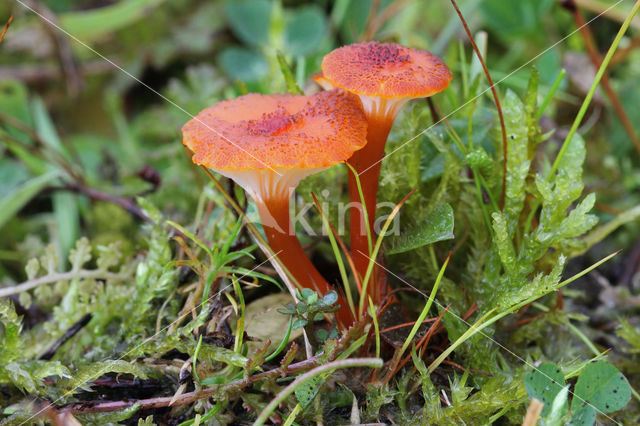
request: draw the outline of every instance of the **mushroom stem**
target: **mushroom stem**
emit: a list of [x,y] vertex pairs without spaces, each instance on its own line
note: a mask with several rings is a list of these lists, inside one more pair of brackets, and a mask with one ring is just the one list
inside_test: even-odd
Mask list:
[[[388,135],[395,117],[373,115],[368,117],[367,145],[361,150],[356,152],[348,161],[358,174],[369,223],[369,231],[375,242],[374,227],[378,185],[382,160]],[[352,256],[357,273],[363,278],[370,260],[369,253],[366,224],[356,180],[353,173],[349,173],[348,184],[351,204],[358,207],[350,209],[350,232]],[[372,299],[377,302],[382,295],[378,285],[378,272],[372,275],[374,285],[369,287]]]
[[[304,251],[296,235],[290,219],[288,197],[275,197],[264,200],[255,200],[265,233],[272,249],[281,262],[301,286],[316,291],[321,298],[327,291],[334,289],[314,266]],[[340,309],[335,314],[338,323],[341,328],[345,328],[353,323],[354,319],[342,294],[338,293],[338,302]]]

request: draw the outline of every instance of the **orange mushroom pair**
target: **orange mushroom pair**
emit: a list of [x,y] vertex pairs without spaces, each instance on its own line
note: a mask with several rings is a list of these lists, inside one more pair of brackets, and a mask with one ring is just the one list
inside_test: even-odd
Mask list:
[[[300,285],[323,294],[332,288],[307,257],[296,235],[290,219],[289,200],[297,184],[306,177],[348,159],[357,150],[364,147],[367,123],[359,101],[355,96],[338,90],[308,96],[296,95],[267,95],[251,94],[220,102],[202,111],[182,128],[183,142],[193,153],[193,162],[207,167],[235,181],[251,196],[257,207],[265,233],[274,252]],[[343,298],[339,296],[341,307],[336,316],[342,326],[349,326],[354,319]]]
[[[325,89],[339,88],[358,95],[362,103],[368,121],[367,144],[363,149],[355,153],[348,161],[358,174],[369,221],[369,232],[374,235],[375,212],[380,169],[388,134],[399,111],[409,99],[428,97],[445,89],[452,79],[452,74],[444,63],[430,52],[406,47],[391,43],[363,42],[338,48],[325,56],[322,62],[322,73],[314,76],[314,80]],[[363,209],[352,208],[350,214],[350,227],[351,251],[357,273],[364,277],[369,261],[367,236]],[[351,202],[360,206],[360,197],[355,177],[349,173],[349,190]],[[383,290],[380,286],[373,286],[373,300],[379,302]]]
[[[323,294],[332,288],[304,253],[290,220],[289,199],[298,183],[307,176],[338,163],[348,161],[359,175],[372,236],[381,161],[389,132],[400,109],[410,99],[430,96],[446,88],[452,77],[446,65],[431,53],[397,45],[368,42],[337,48],[322,60],[322,73],[313,78],[327,90],[312,96],[251,94],[221,102],[201,112],[183,127],[183,142],[193,153],[193,161],[236,181],[255,201],[266,235],[273,250],[299,284]],[[351,209],[351,250],[357,274],[364,276],[369,261],[364,209]],[[349,326],[354,319],[343,298],[339,296],[340,309],[336,315],[339,325]],[[355,177],[349,174],[349,189],[351,202],[362,207]],[[378,303],[384,289],[373,285],[372,298]]]

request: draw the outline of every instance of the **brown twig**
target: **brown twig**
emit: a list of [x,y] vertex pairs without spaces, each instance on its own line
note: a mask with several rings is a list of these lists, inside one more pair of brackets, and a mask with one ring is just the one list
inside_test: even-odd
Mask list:
[[320,364],[320,361],[324,354],[320,354],[306,360],[288,366],[284,368],[278,368],[254,375],[246,379],[237,380],[226,384],[182,394],[171,403],[175,396],[148,398],[149,399],[133,400],[111,401],[93,403],[93,401],[73,403],[60,407],[61,411],[79,414],[118,411],[139,403],[140,410],[173,406],[171,407],[187,405],[202,399],[208,398],[217,395],[221,395],[229,391],[236,391],[261,381],[278,378],[283,374],[293,373],[312,368]]
[[13,20],[13,16],[10,16],[8,21],[5,25],[3,30],[1,34],[0,32],[0,43],[1,43],[5,36]]
[[[93,199],[111,202],[121,206],[130,213],[148,222],[153,222],[142,210],[137,204],[134,199],[125,198],[114,195],[86,186],[82,177],[73,170],[73,165],[60,153],[50,148],[36,131],[21,121],[0,111],[0,123],[3,122],[27,134],[35,143],[35,145],[26,144],[18,139],[10,137],[6,138],[18,144],[23,148],[47,160],[47,152],[54,156],[51,160],[56,163],[66,171],[73,182],[65,183],[63,188],[83,194]],[[173,229],[175,234],[185,237],[183,233],[177,229]]]
[[299,362],[276,368],[228,383],[183,394],[177,397],[172,396],[133,400],[110,401],[102,402],[92,401],[72,403],[59,407],[60,411],[78,414],[115,411],[124,409],[138,403],[141,410],[156,408],[187,405],[202,399],[213,397],[226,398],[231,394],[256,383],[268,380],[274,380],[280,377],[284,377],[289,374],[311,369],[334,359],[335,354],[346,349],[352,342],[357,333],[353,333],[353,329],[357,329],[362,333],[365,323],[359,322],[352,326],[349,330],[344,332],[335,350],[332,354],[321,353]]
[[20,120],[10,115],[0,112],[0,123],[3,122],[12,127],[13,127],[22,132],[28,134],[29,137],[32,138],[37,145],[43,146],[47,145],[42,140],[37,132],[29,126]]
[[440,323],[445,314],[449,309],[451,305],[448,305],[436,319],[434,323],[427,332],[420,340],[416,346],[416,351],[419,351],[420,357],[423,357],[427,347],[432,337],[444,329],[444,326]]
[[380,4],[380,0],[373,0],[372,4],[371,4],[364,31],[361,38],[361,41],[369,41],[375,34],[375,30],[371,27],[377,14]]
[[[575,4],[574,0],[567,0],[568,10],[572,11],[573,18],[585,43],[588,55],[595,68],[600,68],[602,61],[601,55],[598,50],[592,33],[589,27],[586,23],[580,11],[579,7]],[[603,87],[617,114],[620,121],[633,144],[638,154],[640,155],[640,141],[628,116],[625,111],[623,106],[611,84],[607,73],[605,72],[602,76],[601,82]]]
[[430,111],[432,118],[433,123],[436,124],[440,122],[441,120],[440,115],[437,110],[435,104],[430,96],[429,98],[428,96],[427,101]]
[[[380,331],[379,333],[382,334],[395,330],[415,325],[415,321],[410,321],[412,322],[408,322],[391,326]],[[428,318],[422,321],[423,324],[435,321],[437,319],[435,318]]]
[[[119,205],[128,212],[149,223],[154,223],[152,219],[143,212],[134,199],[121,197],[104,192],[94,188],[89,187],[79,182],[70,182],[65,184],[63,188],[83,194],[92,199],[110,202]],[[173,234],[188,240],[188,237],[183,234],[178,228],[171,227]]]
[[[441,329],[440,325],[440,321],[450,306],[447,306],[431,325],[427,331],[420,339],[415,346],[417,352],[422,345],[430,340],[431,336]],[[393,365],[388,371],[381,383],[387,384],[396,374],[411,358],[411,352],[402,359],[394,357]]]
[[458,15],[466,32],[471,44],[482,67],[493,95],[497,110],[501,127],[502,135],[503,155],[504,159],[503,166],[502,189],[501,193],[500,208],[502,210],[504,206],[506,186],[507,164],[507,137],[505,124],[501,106],[498,94],[482,55],[460,10],[455,0],[450,0]]
[[612,67],[618,64],[626,59],[629,54],[635,49],[640,46],[640,35],[632,38],[627,46],[618,49],[614,54],[612,58],[610,63]]
[[[611,4],[604,3],[594,0],[575,0],[575,3],[579,6],[596,14],[601,14],[611,20],[616,21],[619,23],[623,23],[628,16],[628,12],[617,7],[611,8]],[[640,30],[640,17],[634,17],[631,22],[630,26],[636,30]]]
[[45,160],[54,162],[68,173],[73,179],[81,182],[83,180],[81,176],[77,174],[74,170],[73,164],[61,153],[55,149],[52,149],[40,136],[36,131],[18,119],[7,114],[0,112],[0,123],[4,123],[26,134],[32,139],[35,144],[33,145],[28,144],[17,138],[7,135],[6,139],[18,144],[23,149],[41,157]]
[[130,213],[148,222],[153,222],[142,210],[133,199],[121,197],[114,195],[92,188],[86,186],[77,182],[65,183],[64,188],[73,191],[83,194],[93,199],[111,202],[120,206]]
[[93,316],[90,312],[81,318],[64,332],[62,336],[55,341],[54,344],[50,346],[48,350],[39,357],[40,360],[50,360],[55,354],[58,349],[66,342],[74,336],[83,328],[89,323]]

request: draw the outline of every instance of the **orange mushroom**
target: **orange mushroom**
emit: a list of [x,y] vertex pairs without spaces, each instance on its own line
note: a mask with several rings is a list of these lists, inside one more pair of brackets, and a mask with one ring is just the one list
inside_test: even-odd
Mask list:
[[[445,89],[453,77],[448,68],[438,57],[427,51],[410,48],[391,43],[363,42],[335,49],[324,57],[322,63],[322,73],[314,75],[314,80],[325,89],[340,88],[358,95],[363,105],[368,122],[367,145],[348,160],[358,174],[369,220],[371,236],[373,231],[379,174],[387,138],[396,116],[404,104],[411,99],[430,96]],[[360,253],[368,253],[368,247],[363,209],[351,209],[350,216],[351,220],[350,231],[352,255],[357,272],[364,276],[370,258]],[[349,177],[349,190],[352,203],[361,204],[355,178],[350,172]],[[380,299],[375,293],[383,291],[374,286],[374,301]]]
[[[245,189],[255,202],[269,243],[279,259],[301,286],[315,290],[322,295],[332,288],[307,257],[297,237],[290,219],[289,200],[295,188],[303,178],[346,160],[366,143],[366,120],[359,101],[355,96],[338,90],[308,96],[294,95],[269,95],[251,94],[220,102],[202,111],[182,128],[183,142],[193,153],[192,161],[207,167],[233,180]],[[339,324],[348,325],[354,320],[344,300],[340,295],[341,310],[336,313]]]

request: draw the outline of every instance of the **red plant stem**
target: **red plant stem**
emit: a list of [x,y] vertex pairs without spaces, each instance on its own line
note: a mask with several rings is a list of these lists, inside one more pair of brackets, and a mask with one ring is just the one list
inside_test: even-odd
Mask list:
[[507,141],[506,128],[499,98],[492,79],[479,49],[477,46],[469,28],[455,0],[450,0],[459,17],[471,44],[482,67],[492,92],[499,118],[502,133],[503,155],[504,159],[503,164],[503,169],[502,188],[500,204],[501,211],[504,206],[506,185],[507,165]]
[[[394,120],[386,116],[371,114],[368,118],[367,143],[363,149],[355,152],[348,162],[358,174],[365,204],[369,223],[369,230],[373,241],[375,236],[374,231],[376,203],[381,164],[388,135]],[[349,172],[348,184],[351,203],[353,207],[350,210],[350,225],[351,253],[355,268],[360,277],[364,277],[370,258],[361,253],[369,253],[367,234],[367,229],[356,180],[354,174]],[[374,284],[368,288],[374,302],[379,302],[381,295],[381,291],[376,284],[378,276],[376,267],[371,278]]]
[[[389,327],[382,330],[378,333],[382,334],[395,330],[415,325],[415,321],[411,321],[413,322],[408,322]],[[430,322],[432,322],[436,320],[436,318],[426,318],[428,319],[424,319],[422,323],[424,324]]]
[[[314,266],[304,251],[295,233],[289,214],[289,197],[270,198],[263,203],[258,200],[256,202],[266,236],[274,253],[295,279],[302,287],[312,289],[322,296],[328,291],[334,289]],[[343,328],[352,324],[354,319],[343,296],[338,292],[338,303],[342,307],[335,314],[339,325]]]
[[10,16],[8,21],[4,27],[3,31],[0,34],[0,43],[3,40],[13,20],[13,16]]

